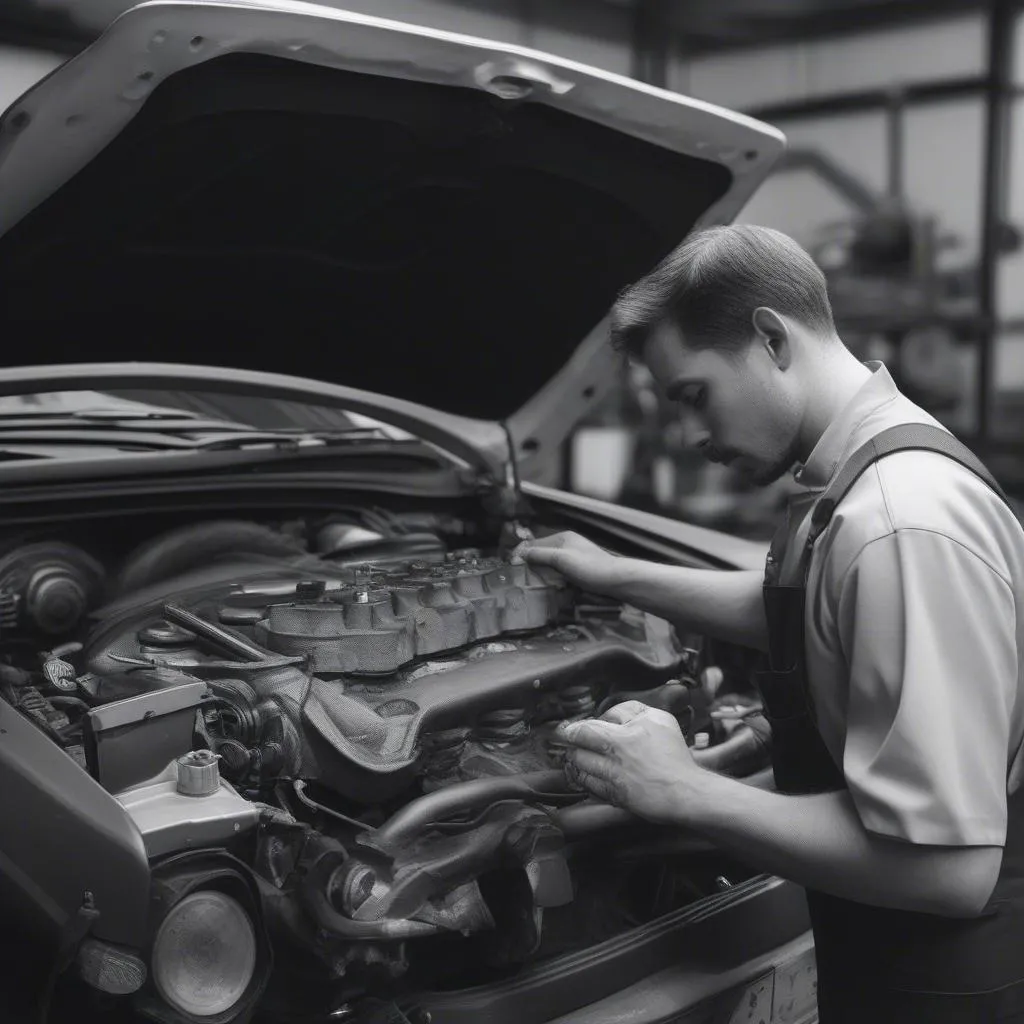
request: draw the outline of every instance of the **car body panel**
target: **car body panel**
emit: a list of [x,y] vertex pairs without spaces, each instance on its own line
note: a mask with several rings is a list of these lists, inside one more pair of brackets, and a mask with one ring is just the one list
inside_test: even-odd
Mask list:
[[456,992],[425,995],[417,1003],[438,1024],[516,1024],[523,1020],[574,1020],[610,1024],[632,1005],[630,1020],[653,1024],[673,1019],[673,1014],[697,1010],[693,1022],[730,1020],[728,1005],[755,981],[769,989],[751,1019],[771,1021],[771,991],[762,979],[771,978],[775,965],[787,965],[807,953],[809,920],[803,891],[792,883],[760,875],[667,918],[595,946],[582,953],[555,959],[538,967],[526,969],[509,981]]
[[649,550],[653,556],[658,546],[666,542],[687,549],[709,567],[745,570],[763,570],[768,546],[759,542],[737,537],[714,530],[625,506],[524,481],[522,491],[539,509],[548,503],[573,516],[583,529],[588,525],[607,533],[618,531],[628,540],[643,538],[655,546]]
[[[715,568],[760,569],[761,545],[518,480],[546,458],[614,383],[619,357],[607,344],[606,312],[617,291],[695,229],[731,221],[767,175],[785,146],[780,132],[741,115],[537,51],[288,0],[152,0],[119,17],[99,40],[16,100],[0,120],[0,287],[7,289],[13,359],[29,351],[38,365],[0,368],[0,396],[87,390],[213,393],[347,410],[397,427],[449,454],[453,472],[427,497],[464,498],[497,487],[529,501],[540,524],[579,527],[648,557]],[[332,197],[347,158],[343,137],[321,165],[311,144],[301,175],[259,182],[277,196],[265,223],[297,227],[293,249],[275,239],[265,267],[249,272],[258,237],[249,250],[217,223],[218,203],[188,202],[204,189],[190,156],[195,126],[222,117],[236,127],[253,114],[256,168],[265,124],[293,126],[313,111],[311,138],[339,112],[347,126],[388,118],[408,100],[421,120],[408,126],[422,151],[446,156],[406,185],[416,195],[468,195],[488,195],[494,224],[463,217],[460,263],[448,267],[450,220],[435,226],[441,254],[425,261],[452,289],[425,312],[391,284],[386,252],[370,269],[383,283],[355,319],[327,286],[308,295],[274,275],[282,260],[330,278],[352,253],[318,250],[320,222],[291,211]],[[525,971],[503,984],[419,997],[436,1021],[586,1019],[611,1022],[640,991],[658,992],[657,1012],[729,1013],[808,946],[806,908],[797,886],[762,876],[719,892],[630,934]],[[63,931],[82,906],[100,909],[94,935],[132,948],[145,946],[150,877],[143,838],[117,801],[5,703],[0,707],[0,774],[29,830],[4,845],[0,882],[20,886],[22,903]],[[21,459],[0,465],[10,523],[49,522],[46,503],[79,516],[213,507],[214,501],[291,508],[308,495],[318,510],[347,488],[396,495],[403,487],[398,474],[316,469],[313,458],[252,451],[71,458]],[[373,314],[412,308],[393,349],[373,340]],[[235,152],[228,145],[216,170],[231,201]],[[251,227],[261,207],[240,202],[224,215]],[[566,216],[524,222],[535,184],[539,209]],[[475,308],[461,275],[493,288]],[[165,129],[188,144],[153,155]],[[67,362],[87,336],[96,362]],[[487,510],[510,519],[527,507],[505,502]],[[257,322],[267,292],[273,292],[275,317]],[[373,241],[373,203],[367,201],[363,241]],[[354,273],[345,298],[355,304],[361,278]],[[457,172],[462,152],[476,159],[464,176]],[[151,221],[174,236],[146,235]],[[246,321],[238,310],[249,303],[258,311]],[[173,234],[185,221],[195,236]]]
[[27,918],[46,922],[44,929],[52,940],[65,933],[82,907],[94,907],[100,914],[92,929],[95,935],[123,945],[142,945],[146,932],[149,891],[149,868],[142,836],[121,806],[89,774],[6,702],[0,700],[0,774],[8,823],[0,856],[0,898],[10,914],[23,925]]
[[[135,120],[182,127],[174,90],[187,91],[188,76],[223,69],[211,91],[236,97],[222,102],[267,112],[260,88],[275,89],[295,68],[320,69],[341,94],[355,89],[366,112],[383,123],[394,115],[383,97],[398,83],[426,88],[418,132],[450,105],[454,121],[472,111],[505,124],[518,141],[480,144],[483,162],[457,188],[480,196],[502,175],[509,222],[481,232],[479,218],[449,219],[445,231],[466,234],[459,271],[492,282],[485,309],[466,311],[443,326],[445,297],[437,309],[423,311],[439,360],[399,372],[414,349],[380,360],[374,346],[347,345],[343,356],[326,350],[314,360],[311,345],[224,349],[223,364],[295,372],[393,394],[464,415],[468,410],[492,409],[494,418],[508,420],[525,466],[547,456],[615,381],[603,315],[618,289],[651,265],[692,229],[732,220],[770,170],[785,146],[781,132],[741,115],[542,52],[286,0],[264,2],[158,0],[140,5],[114,21],[102,38],[26,93],[4,113],[0,135],[0,260],[8,281],[17,281],[26,325],[44,314],[90,269],[88,257],[68,256],[67,273],[56,273],[48,260],[82,224],[99,253],[105,231],[119,244],[137,245],[125,259],[152,260],[152,238],[124,242],[118,217],[139,221],[135,205],[118,215],[116,203],[164,202],[175,178],[151,182],[144,171],[118,183],[115,195],[98,193],[94,176],[53,224],[43,215],[52,199],[81,182],[84,170],[133,152],[118,147]],[[149,335],[169,313],[165,292],[118,310],[135,337]],[[31,340],[39,362],[64,362],[70,349],[67,329]],[[89,278],[88,297],[98,312],[126,299],[104,280]],[[454,189],[451,170],[430,172],[428,163],[408,189]],[[547,217],[516,238],[516,219],[547,195]],[[585,225],[594,238],[607,231],[608,245],[597,260],[584,234],[575,249],[567,236]],[[243,73],[224,62],[239,56],[263,57],[276,63]],[[402,297],[411,284],[396,277],[388,305],[403,308],[423,296]],[[39,274],[65,278],[42,283],[35,300],[23,288],[41,258]],[[506,372],[486,373],[479,351],[491,343]],[[476,367],[465,389],[450,382],[448,366]],[[299,248],[318,225],[296,226]],[[415,333],[418,313],[391,334]],[[272,286],[252,277],[252,297]],[[578,207],[554,199],[564,186]],[[183,333],[174,347],[186,352],[192,340]],[[406,202],[405,185],[387,203]],[[243,288],[247,271],[240,263],[236,287]],[[304,310],[303,295],[295,293],[296,316]],[[451,239],[432,262],[454,251]],[[371,132],[365,145],[386,145]],[[295,200],[283,182],[282,202]]]

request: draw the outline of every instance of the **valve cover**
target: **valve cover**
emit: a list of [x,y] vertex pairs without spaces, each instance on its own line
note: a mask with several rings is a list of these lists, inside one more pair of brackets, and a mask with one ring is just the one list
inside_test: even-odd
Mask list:
[[[271,604],[254,624],[255,639],[265,648],[282,654],[310,656],[313,670],[319,673],[389,674],[416,658],[452,650],[489,637],[538,629],[552,623],[569,598],[567,588],[555,573],[484,557],[471,551],[451,554],[443,565],[416,561],[397,571],[368,567],[354,572],[355,579],[330,590],[312,583],[299,584],[294,601]],[[253,618],[252,602],[259,590],[252,587],[243,597],[250,608],[229,599],[220,610],[221,623],[241,623]]]

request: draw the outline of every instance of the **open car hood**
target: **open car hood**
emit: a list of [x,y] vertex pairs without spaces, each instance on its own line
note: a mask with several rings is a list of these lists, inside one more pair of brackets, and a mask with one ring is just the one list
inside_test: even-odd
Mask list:
[[[780,132],[750,119],[602,71],[525,49],[286,0],[160,0],[138,6],[115,21],[99,40],[27,93],[4,113],[0,135],[0,284],[5,294],[7,364],[139,360],[240,368],[312,378],[443,411],[464,421],[506,421],[523,470],[554,448],[615,379],[603,318],[619,290],[651,267],[694,228],[731,221],[766,175],[785,145]],[[493,466],[495,434],[480,435]]]

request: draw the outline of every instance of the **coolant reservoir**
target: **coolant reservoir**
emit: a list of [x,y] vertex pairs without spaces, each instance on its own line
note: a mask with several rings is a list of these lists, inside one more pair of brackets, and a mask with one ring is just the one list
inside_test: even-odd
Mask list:
[[167,763],[165,770],[159,776],[115,794],[140,831],[149,857],[153,858],[186,850],[226,845],[257,827],[261,809],[237,793],[231,785],[219,777],[218,756],[208,750],[192,751]]
[[177,791],[184,795],[200,797],[216,794],[220,787],[220,780],[217,756],[210,750],[192,751],[176,760],[177,772]]

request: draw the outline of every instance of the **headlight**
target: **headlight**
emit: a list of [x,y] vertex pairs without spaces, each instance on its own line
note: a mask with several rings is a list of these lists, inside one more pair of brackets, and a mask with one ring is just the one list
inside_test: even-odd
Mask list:
[[232,1008],[242,997],[252,981],[257,959],[257,938],[253,923],[238,901],[220,891],[200,890],[186,896],[171,908],[159,927],[152,946],[151,975],[157,989],[166,1002],[178,1010],[197,1017],[216,1016]]

